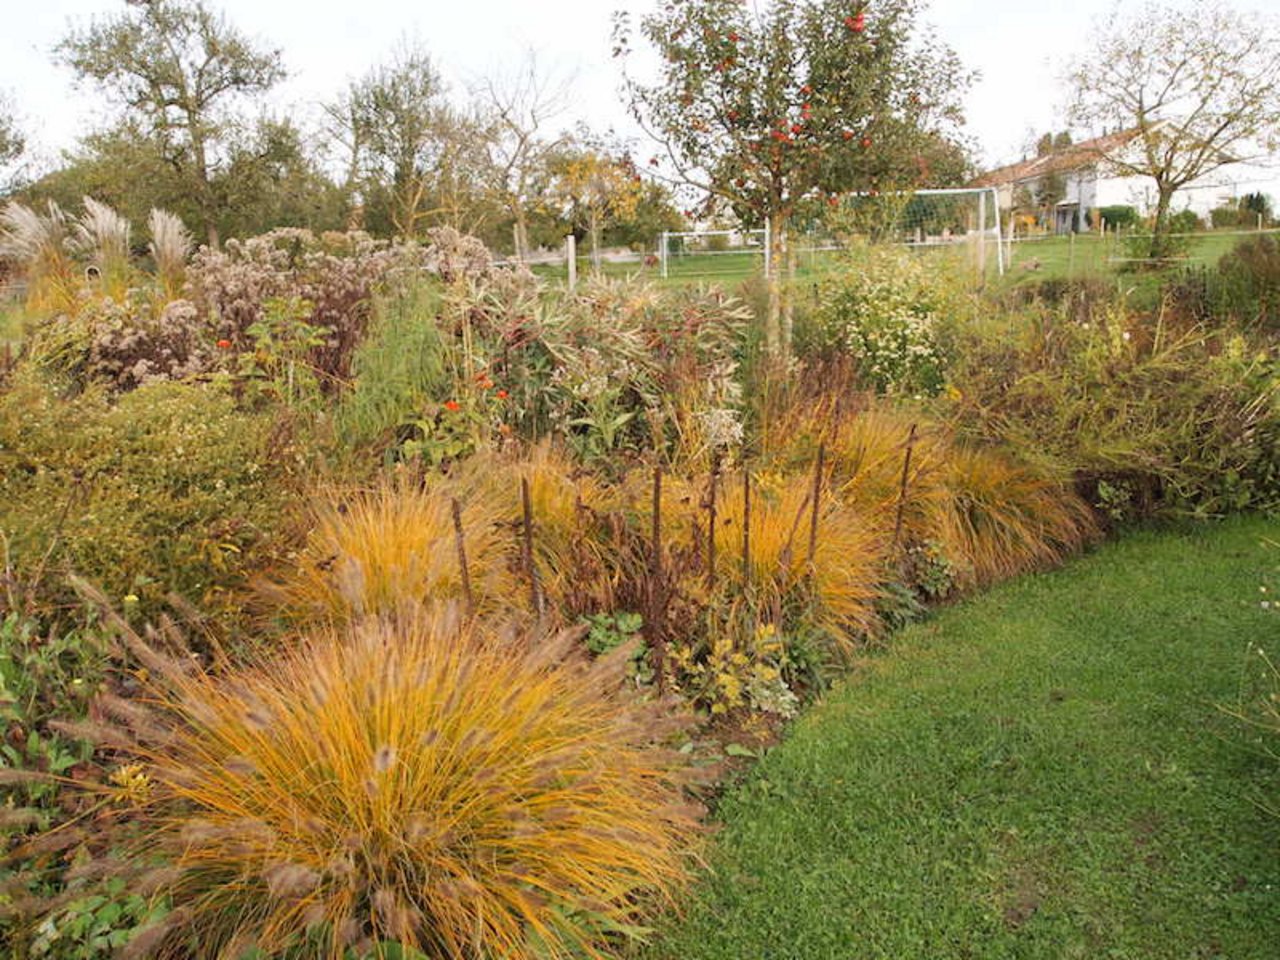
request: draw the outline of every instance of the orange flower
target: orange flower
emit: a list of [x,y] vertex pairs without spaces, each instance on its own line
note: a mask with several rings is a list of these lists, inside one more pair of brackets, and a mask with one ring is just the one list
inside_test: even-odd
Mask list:
[[498,399],[503,400],[507,399],[509,395],[505,389],[501,389],[497,391],[496,396]]
[[221,349],[230,349],[232,345],[231,341],[225,338],[217,340],[216,346]]
[[451,412],[455,412],[460,409],[460,405],[455,400],[449,400],[444,403],[445,409]]

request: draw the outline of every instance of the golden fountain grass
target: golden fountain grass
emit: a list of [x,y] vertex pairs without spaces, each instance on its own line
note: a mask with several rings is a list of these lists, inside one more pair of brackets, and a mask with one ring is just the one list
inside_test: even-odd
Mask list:
[[171,898],[168,918],[137,935],[130,948],[137,956],[220,958],[254,946],[270,957],[289,949],[336,960],[395,942],[443,959],[599,957],[605,931],[635,930],[644,904],[667,902],[684,881],[698,831],[696,809],[682,801],[683,759],[653,745],[671,734],[677,722],[620,695],[628,652],[589,663],[581,658],[577,633],[531,639],[490,634],[441,610],[432,614],[315,632],[284,656],[219,677],[177,667],[127,633],[126,642],[153,672],[146,717],[132,703],[117,714],[138,740],[121,753],[141,766],[147,789],[134,791],[135,818],[150,826],[115,864],[125,871],[160,864],[136,886]]
[[1079,549],[1097,534],[1097,526],[1088,505],[1065,483],[997,451],[952,444],[940,464],[937,480],[943,495],[931,498],[926,505],[926,529],[942,550],[960,566],[963,579],[981,586],[1053,564]]
[[[828,398],[794,406],[782,412],[785,429],[774,432],[790,438],[772,451],[776,462],[797,463],[806,457],[811,463],[820,442],[825,445],[832,485],[841,504],[889,531],[896,525],[901,501],[901,543],[933,543],[952,564],[961,586],[983,585],[1056,562],[1080,548],[1097,533],[1090,510],[1065,481],[998,450],[961,445],[942,424],[910,411],[873,404],[849,411]],[[903,496],[903,473],[912,425],[916,430]]]
[[[754,596],[763,609],[780,616],[784,609],[815,602],[814,617],[839,637],[872,632],[878,622],[874,608],[885,578],[888,543],[884,527],[878,519],[848,508],[827,492],[819,500],[817,544],[810,564],[812,513],[812,475],[794,474],[753,479],[750,528],[747,540],[748,574],[743,573],[743,531],[745,507],[741,475],[723,478],[717,493],[717,519],[715,531],[717,581]],[[668,483],[664,509],[665,536],[673,543],[696,543],[705,556],[706,531],[709,520],[707,483],[692,484],[672,478]],[[702,588],[701,582],[685,585],[694,595]]]
[[[549,598],[570,606],[573,613],[610,608],[622,574],[617,538],[610,538],[604,516],[616,508],[616,496],[598,480],[574,465],[559,448],[545,442],[533,447],[518,459],[499,454],[481,454],[469,459],[450,483],[465,496],[493,504],[505,522],[507,548],[519,556],[523,512],[522,481],[528,482],[534,533],[534,556],[541,584]],[[516,588],[521,600],[527,600],[527,589]]]
[[[384,481],[370,489],[346,493],[334,490],[317,498],[313,527],[295,569],[276,582],[262,585],[262,592],[288,616],[301,620],[344,622],[371,614],[389,614],[423,604],[457,600],[464,596],[462,568],[457,547],[450,492],[440,480],[424,487],[410,480]],[[472,496],[461,502],[467,569],[478,612],[507,605],[514,589],[509,560],[515,536],[503,528],[504,510],[486,497]]]

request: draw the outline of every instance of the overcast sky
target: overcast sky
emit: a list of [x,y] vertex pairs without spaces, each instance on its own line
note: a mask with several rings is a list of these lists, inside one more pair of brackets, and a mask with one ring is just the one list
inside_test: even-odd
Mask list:
[[[612,12],[623,8],[637,14],[656,8],[658,0],[348,0],[208,0],[246,33],[281,49],[291,78],[274,94],[276,106],[302,118],[385,55],[402,36],[420,41],[434,56],[457,94],[477,78],[509,69],[529,50],[536,51],[540,64],[575,78],[572,109],[565,120],[582,119],[598,130],[628,127],[617,91],[619,74],[609,46]],[[1073,0],[1069,3],[1020,0],[933,0],[923,17],[969,66],[982,74],[966,99],[968,130],[988,166],[1018,159],[1035,132],[1061,128],[1062,87],[1059,79],[1068,58],[1089,50],[1092,23],[1111,9],[1114,0]],[[22,15],[6,15],[0,37],[0,89],[17,102],[22,123],[39,156],[52,157],[106,117],[90,89],[76,90],[66,69],[52,65],[50,51],[71,25],[87,25],[95,15],[124,10],[124,0],[22,0]],[[1238,9],[1274,13],[1278,0],[1234,0]],[[1134,0],[1121,0],[1121,8],[1139,6]]]

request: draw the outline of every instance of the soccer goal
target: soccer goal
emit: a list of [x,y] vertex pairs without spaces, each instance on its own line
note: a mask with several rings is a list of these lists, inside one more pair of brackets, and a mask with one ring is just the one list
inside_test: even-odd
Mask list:
[[842,233],[863,237],[873,242],[895,243],[922,249],[944,248],[963,253],[972,259],[978,272],[983,275],[992,264],[1001,276],[1006,268],[1005,238],[996,188],[951,188],[885,193],[852,193],[840,198],[833,220]]
[[769,238],[767,229],[742,229],[732,230],[716,229],[687,231],[664,231],[659,238],[658,258],[663,279],[675,275],[713,278],[718,275],[742,274],[745,262],[748,271],[759,262],[763,263],[766,274],[769,267]]

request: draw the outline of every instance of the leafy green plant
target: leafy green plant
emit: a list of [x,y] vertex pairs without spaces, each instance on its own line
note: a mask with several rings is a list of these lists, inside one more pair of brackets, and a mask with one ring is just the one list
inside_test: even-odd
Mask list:
[[801,356],[828,362],[842,355],[852,358],[865,384],[880,393],[936,395],[945,381],[946,358],[939,324],[946,310],[946,293],[909,254],[876,247],[856,251],[843,268],[834,272],[818,286],[818,306],[812,312],[805,326],[797,332],[797,347]]
[[307,319],[314,311],[313,305],[296,297],[267,297],[262,304],[262,314],[247,327],[245,334],[252,348],[237,355],[239,377],[262,394],[291,406],[314,405],[320,398],[320,378],[308,359],[327,342],[324,330]]
[[3,535],[8,605],[54,614],[66,609],[65,573],[73,570],[93,579],[140,618],[154,614],[173,590],[211,611],[233,612],[249,572],[272,563],[288,522],[292,485],[305,460],[288,427],[271,416],[242,412],[226,384],[159,383],[125,393],[112,403],[98,388],[66,401],[29,374],[20,371],[0,398],[0,531]]

